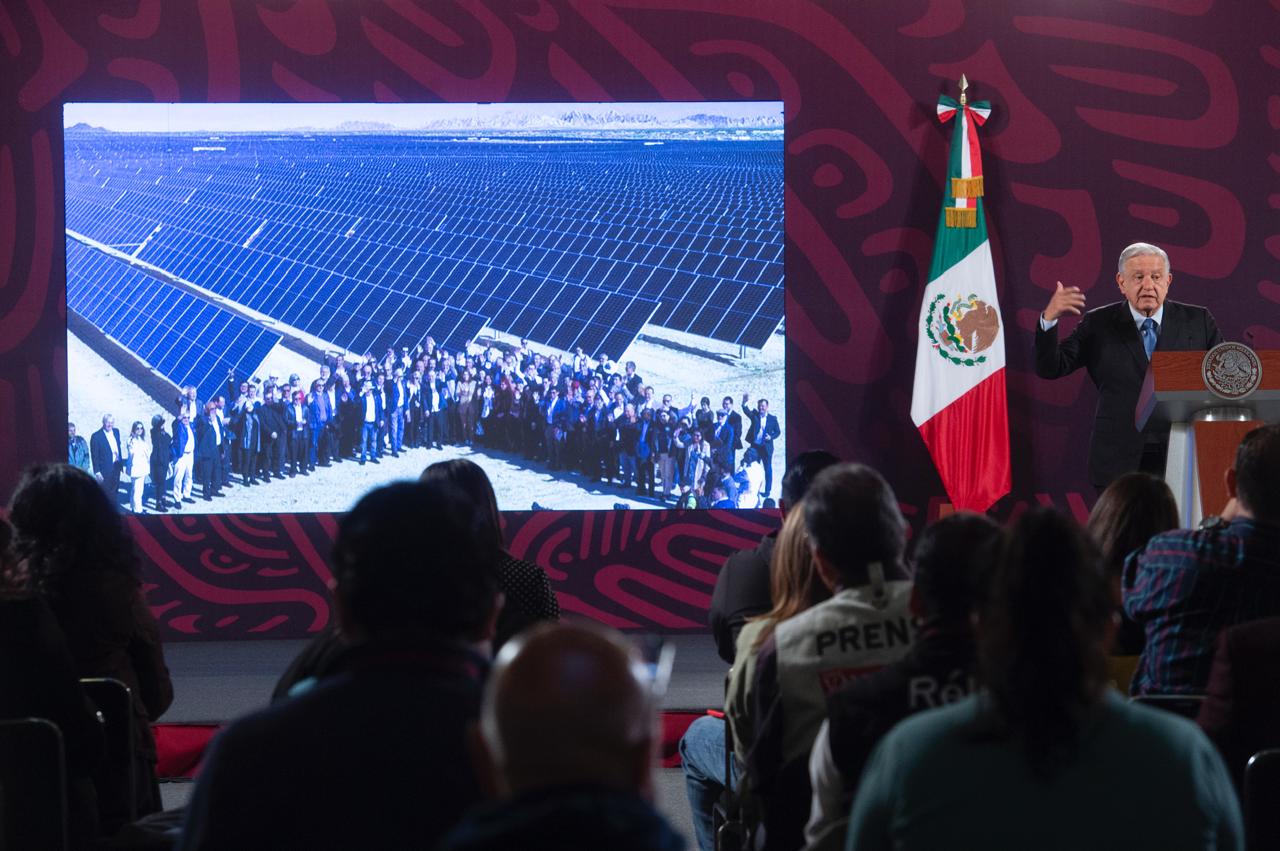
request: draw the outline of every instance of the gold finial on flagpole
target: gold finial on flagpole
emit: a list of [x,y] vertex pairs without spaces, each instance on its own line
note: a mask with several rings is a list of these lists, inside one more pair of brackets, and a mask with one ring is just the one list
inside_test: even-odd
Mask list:
[[966,76],[962,73],[959,83],[960,94],[959,101],[960,105],[963,106],[967,104],[967,96],[966,91],[969,86]]

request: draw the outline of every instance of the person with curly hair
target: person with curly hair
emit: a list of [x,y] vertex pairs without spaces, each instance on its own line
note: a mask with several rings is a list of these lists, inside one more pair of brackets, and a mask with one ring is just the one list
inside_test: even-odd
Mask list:
[[[10,519],[16,531],[15,553],[28,567],[34,592],[47,603],[65,634],[79,677],[117,678],[130,688],[133,699],[135,785],[134,794],[138,816],[161,810],[159,788],[155,777],[156,747],[150,724],[169,707],[174,695],[160,640],[158,625],[143,597],[136,549],[120,515],[95,479],[77,468],[63,464],[39,464],[26,470],[10,502]],[[107,835],[126,821],[129,805],[120,788],[98,788],[100,818]]]

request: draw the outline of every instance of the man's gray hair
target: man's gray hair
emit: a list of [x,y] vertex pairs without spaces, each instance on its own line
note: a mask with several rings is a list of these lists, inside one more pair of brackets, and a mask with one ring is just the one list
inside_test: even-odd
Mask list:
[[1170,261],[1166,252],[1157,246],[1143,242],[1138,242],[1128,246],[1121,252],[1118,262],[1117,273],[1123,276],[1126,262],[1132,258],[1140,256],[1157,256],[1163,260],[1166,275],[1171,273]]

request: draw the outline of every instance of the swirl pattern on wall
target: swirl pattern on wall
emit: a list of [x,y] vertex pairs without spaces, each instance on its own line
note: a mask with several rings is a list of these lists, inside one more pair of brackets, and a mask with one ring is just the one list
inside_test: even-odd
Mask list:
[[[1003,5],[927,0],[890,4],[746,3],[735,0],[521,0],[513,3],[314,0],[164,4],[156,0],[27,0],[0,6],[0,87],[7,110],[0,131],[0,488],[8,494],[25,464],[59,455],[66,412],[66,368],[60,148],[62,102],[112,100],[339,101],[784,100],[787,122],[788,449],[827,447],[885,471],[917,526],[937,513],[942,488],[908,418],[917,316],[937,218],[947,141],[931,107],[963,71],[995,109],[984,134],[987,207],[1007,328],[1014,492],[995,509],[1001,517],[1044,502],[1084,515],[1092,498],[1082,464],[1095,392],[1082,375],[1050,384],[1033,377],[1030,347],[1036,317],[1057,280],[1083,287],[1093,306],[1111,301],[1111,261],[1125,243],[1142,238],[1168,247],[1174,266],[1173,298],[1210,306],[1227,337],[1280,348],[1280,233],[1275,225],[1280,167],[1280,7],[1189,0],[1017,2],[1011,16]],[[325,559],[337,522],[332,516],[134,518],[153,603],[172,637],[300,636],[328,620]],[[566,610],[634,630],[700,629],[715,573],[727,552],[756,540],[776,519],[763,514],[635,512],[509,515],[514,549],[548,568]]]

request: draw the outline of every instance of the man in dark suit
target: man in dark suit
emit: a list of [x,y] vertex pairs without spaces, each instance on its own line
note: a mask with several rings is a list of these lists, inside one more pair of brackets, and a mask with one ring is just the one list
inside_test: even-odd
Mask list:
[[1224,341],[1210,312],[1204,308],[1165,300],[1172,277],[1166,252],[1152,244],[1134,243],[1121,252],[1116,279],[1123,301],[1088,311],[1066,341],[1058,343],[1058,319],[1069,312],[1080,316],[1086,299],[1078,287],[1063,287],[1060,281],[1041,317],[1035,340],[1036,374],[1043,378],[1061,378],[1084,366],[1099,393],[1089,453],[1089,479],[1100,491],[1121,474],[1140,469],[1163,476],[1170,424],[1165,418],[1151,416],[1140,432],[1135,424],[1135,410],[1152,351],[1191,351],[1208,349]]
[[214,401],[204,404],[204,410],[195,422],[196,444],[194,455],[195,479],[201,484],[204,501],[211,501],[212,497],[221,495],[220,490],[223,480],[221,461],[222,445],[225,439]]
[[258,466],[263,482],[270,482],[273,478],[283,479],[282,469],[284,456],[285,420],[283,409],[277,398],[277,387],[265,387],[263,404],[258,408],[259,422],[261,430]]
[[102,428],[92,434],[90,442],[90,454],[95,477],[115,504],[119,503],[118,493],[120,476],[124,463],[123,447],[119,431],[114,428],[113,415],[107,414],[102,417]]
[[734,399],[730,396],[725,396],[722,401],[722,409],[733,432],[732,442],[728,444],[727,459],[727,468],[731,471],[735,469],[737,460],[736,453],[742,450],[743,446],[742,440],[744,433],[741,415],[733,409]]
[[747,444],[755,446],[764,466],[765,476],[765,486],[763,497],[767,498],[771,495],[772,483],[772,461],[774,440],[780,435],[780,427],[776,416],[769,413],[769,403],[767,399],[760,399],[755,410],[746,407],[750,396],[743,394],[743,406],[751,423],[746,435]]

